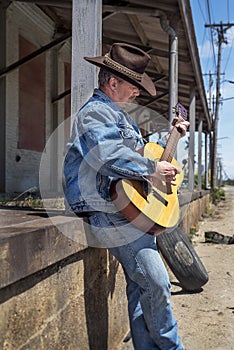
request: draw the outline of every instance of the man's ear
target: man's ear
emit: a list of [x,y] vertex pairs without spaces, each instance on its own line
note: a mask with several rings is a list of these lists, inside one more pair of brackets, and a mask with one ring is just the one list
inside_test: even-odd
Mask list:
[[118,80],[114,77],[110,77],[109,82],[108,82],[110,87],[112,91],[115,91],[117,87],[118,83]]

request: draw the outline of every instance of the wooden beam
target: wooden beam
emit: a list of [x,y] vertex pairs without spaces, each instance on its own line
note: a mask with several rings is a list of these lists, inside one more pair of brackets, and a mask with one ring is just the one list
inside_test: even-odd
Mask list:
[[0,77],[6,76],[9,73],[17,69],[24,64],[35,58],[41,54],[45,52],[59,44],[71,37],[71,33],[68,33],[52,41],[48,44],[43,46],[37,50],[17,61],[7,67],[0,69]]
[[130,0],[131,4],[140,5],[144,4],[144,7],[148,7],[157,9],[170,13],[175,13],[178,11],[178,7],[176,5],[172,5],[171,2],[167,4],[166,2],[161,1],[161,2],[157,0],[158,1],[152,0],[145,0],[144,2],[141,0]]
[[71,94],[71,89],[67,89],[67,90],[61,93],[56,95],[52,100],[52,104],[53,103],[57,102],[63,98],[64,98],[69,95]]
[[14,1],[29,3],[34,3],[40,5],[57,6],[57,7],[66,8],[72,8],[72,1],[68,1],[50,0],[16,0]]
[[[144,30],[137,16],[138,15],[128,15],[128,17],[133,27],[137,34],[144,46],[149,47],[151,46],[150,42],[146,35]],[[155,56],[151,56],[152,61],[155,67],[157,72],[162,73],[163,73],[163,70],[161,65],[157,57],[154,55]]]
[[127,14],[129,15],[127,15],[133,27],[137,34],[144,46],[149,47],[150,45],[150,43],[148,39],[140,22],[137,16],[138,15]]

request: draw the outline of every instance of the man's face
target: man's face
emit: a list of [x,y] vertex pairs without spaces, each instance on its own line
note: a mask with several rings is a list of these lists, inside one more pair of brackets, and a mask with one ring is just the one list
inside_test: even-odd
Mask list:
[[124,102],[131,103],[140,93],[139,88],[124,80],[118,80],[118,82],[115,93],[115,102]]

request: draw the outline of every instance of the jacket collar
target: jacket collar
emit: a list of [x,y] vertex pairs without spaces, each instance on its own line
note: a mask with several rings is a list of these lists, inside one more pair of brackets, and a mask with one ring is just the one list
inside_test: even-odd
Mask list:
[[118,105],[107,95],[102,91],[99,89],[94,89],[93,98],[98,97],[98,99],[103,101],[104,103],[108,104],[112,108],[117,111],[120,111],[120,109]]

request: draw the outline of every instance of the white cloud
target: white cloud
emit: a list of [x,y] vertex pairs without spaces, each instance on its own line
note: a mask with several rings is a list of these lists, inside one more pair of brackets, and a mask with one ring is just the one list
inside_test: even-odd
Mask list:
[[[206,40],[203,45],[198,45],[199,52],[201,60],[202,59],[207,59],[213,56],[213,52],[212,43],[210,40]],[[217,53],[217,49],[216,40],[213,40],[214,46],[215,56]]]
[[230,178],[234,179],[234,161],[230,159],[225,159],[225,158],[224,156],[223,163],[224,169],[227,174]]
[[[198,48],[201,60],[202,59],[207,59],[213,56],[212,40],[207,40],[202,44],[204,45],[198,45]],[[228,29],[225,34],[225,39],[227,40],[227,44],[225,45],[224,43],[223,48],[223,49],[227,48],[229,49],[234,46],[234,27],[232,27]],[[217,41],[217,35],[213,36],[213,42],[215,55],[217,55],[218,50]]]
[[227,45],[227,47],[229,47],[233,45],[234,41],[234,27],[232,27],[228,29],[226,33]]

